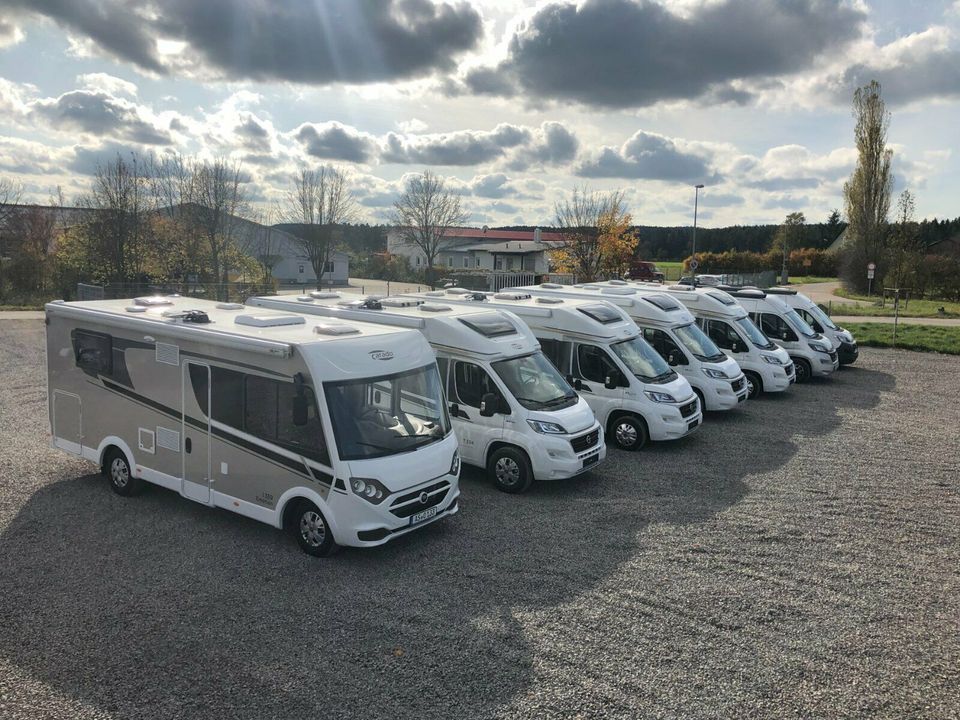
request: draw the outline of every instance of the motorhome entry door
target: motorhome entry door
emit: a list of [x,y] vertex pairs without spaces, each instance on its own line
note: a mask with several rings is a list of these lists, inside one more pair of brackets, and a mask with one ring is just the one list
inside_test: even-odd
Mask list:
[[182,429],[183,444],[182,451],[183,466],[182,494],[190,499],[204,503],[210,503],[211,454],[210,449],[211,439],[209,410],[211,406],[210,397],[210,368],[206,364],[185,361],[182,370]]

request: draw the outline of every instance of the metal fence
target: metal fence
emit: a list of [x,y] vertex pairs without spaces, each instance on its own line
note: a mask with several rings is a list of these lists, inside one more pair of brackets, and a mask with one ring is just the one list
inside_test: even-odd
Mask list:
[[777,272],[772,270],[749,273],[726,273],[720,275],[722,284],[740,286],[753,286],[761,288],[771,287],[777,283]]

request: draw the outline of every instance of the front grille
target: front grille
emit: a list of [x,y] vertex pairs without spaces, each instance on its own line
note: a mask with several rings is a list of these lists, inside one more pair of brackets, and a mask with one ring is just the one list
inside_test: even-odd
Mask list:
[[731,387],[735,393],[740,391],[744,387],[745,383],[745,379],[746,378],[742,377],[736,380],[731,381]]
[[693,400],[680,407],[681,418],[687,418],[695,414],[697,407],[697,401],[695,397]]
[[836,351],[831,351],[829,354],[831,361],[836,361],[838,356]]
[[574,452],[579,453],[583,452],[597,444],[599,441],[599,428],[584,435],[572,439],[570,442]]
[[794,366],[792,362],[785,366],[785,373],[788,377],[794,374]]
[[[418,512],[440,504],[445,497],[451,485],[448,481],[441,481],[434,484],[413,492],[407,493],[396,498],[391,504],[390,510],[396,517],[406,518]],[[421,498],[425,492],[427,496],[426,502],[422,502]]]

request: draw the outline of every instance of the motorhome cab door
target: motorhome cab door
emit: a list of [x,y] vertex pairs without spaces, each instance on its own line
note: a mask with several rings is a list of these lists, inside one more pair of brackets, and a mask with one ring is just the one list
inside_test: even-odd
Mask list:
[[211,439],[209,409],[211,405],[211,388],[210,367],[204,364],[187,361],[182,366],[182,420],[181,435],[183,439],[182,450],[182,495],[190,499],[206,504],[210,504],[211,456],[210,448]]
[[[453,425],[459,443],[462,460],[473,465],[482,466],[486,464],[485,452],[489,442],[502,436],[505,418],[510,411],[509,406],[498,386],[485,368],[469,361],[440,359],[437,363],[442,376],[447,377],[447,393]],[[481,405],[488,394],[492,394],[496,397],[493,415],[481,414]]]

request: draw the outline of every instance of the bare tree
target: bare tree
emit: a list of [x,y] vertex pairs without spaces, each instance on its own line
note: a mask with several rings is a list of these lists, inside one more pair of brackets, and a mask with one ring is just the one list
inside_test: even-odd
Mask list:
[[882,280],[884,272],[884,257],[888,239],[888,219],[894,177],[891,172],[892,152],[885,144],[890,118],[881,95],[881,85],[873,80],[869,85],[856,89],[853,103],[853,115],[856,121],[855,137],[858,154],[857,164],[850,178],[844,185],[845,213],[849,222],[847,230],[850,240],[845,251],[844,281],[852,286],[865,290],[867,262],[878,263],[877,277]]
[[0,181],[0,299],[3,299],[5,284],[3,273],[3,268],[5,261],[11,253],[10,240],[11,242],[10,221],[15,216],[22,194],[22,186],[2,177]]
[[294,226],[291,231],[295,238],[297,247],[309,261],[314,271],[318,290],[322,285],[322,279],[337,243],[337,227],[355,221],[357,214],[357,207],[352,193],[348,186],[346,174],[338,168],[327,165],[314,170],[302,169],[293,181],[293,187],[286,196],[285,219]]
[[915,219],[915,198],[909,190],[905,189],[898,197],[895,221],[889,241],[889,268],[888,277],[892,278],[893,287],[903,288],[906,281],[916,274],[923,257],[924,244],[919,231],[919,227]]
[[226,285],[229,281],[230,259],[235,249],[237,231],[241,217],[247,212],[246,183],[240,163],[220,158],[213,161],[205,161],[196,165],[192,174],[194,196],[197,206],[190,209],[192,217],[187,219],[195,223],[209,251],[211,275],[220,288],[218,295],[225,300]]
[[260,211],[252,213],[249,219],[255,224],[248,234],[242,248],[243,252],[255,259],[260,267],[262,274],[262,283],[267,284],[272,283],[272,273],[274,268],[283,258],[282,250],[283,238],[282,233],[272,226],[275,224],[273,211],[264,212]]
[[426,281],[432,288],[434,284],[434,267],[437,255],[450,244],[445,235],[449,229],[465,223],[469,215],[462,209],[460,197],[448,190],[443,178],[426,169],[422,174],[408,179],[404,192],[395,202],[391,220],[400,235],[400,244],[419,248],[427,258]]
[[555,204],[555,225],[563,239],[551,252],[552,260],[561,270],[573,273],[582,281],[592,281],[621,264],[623,257],[632,255],[638,240],[628,229],[632,218],[626,208],[623,192],[618,190],[605,193],[592,192],[584,187],[575,189],[571,197]]

